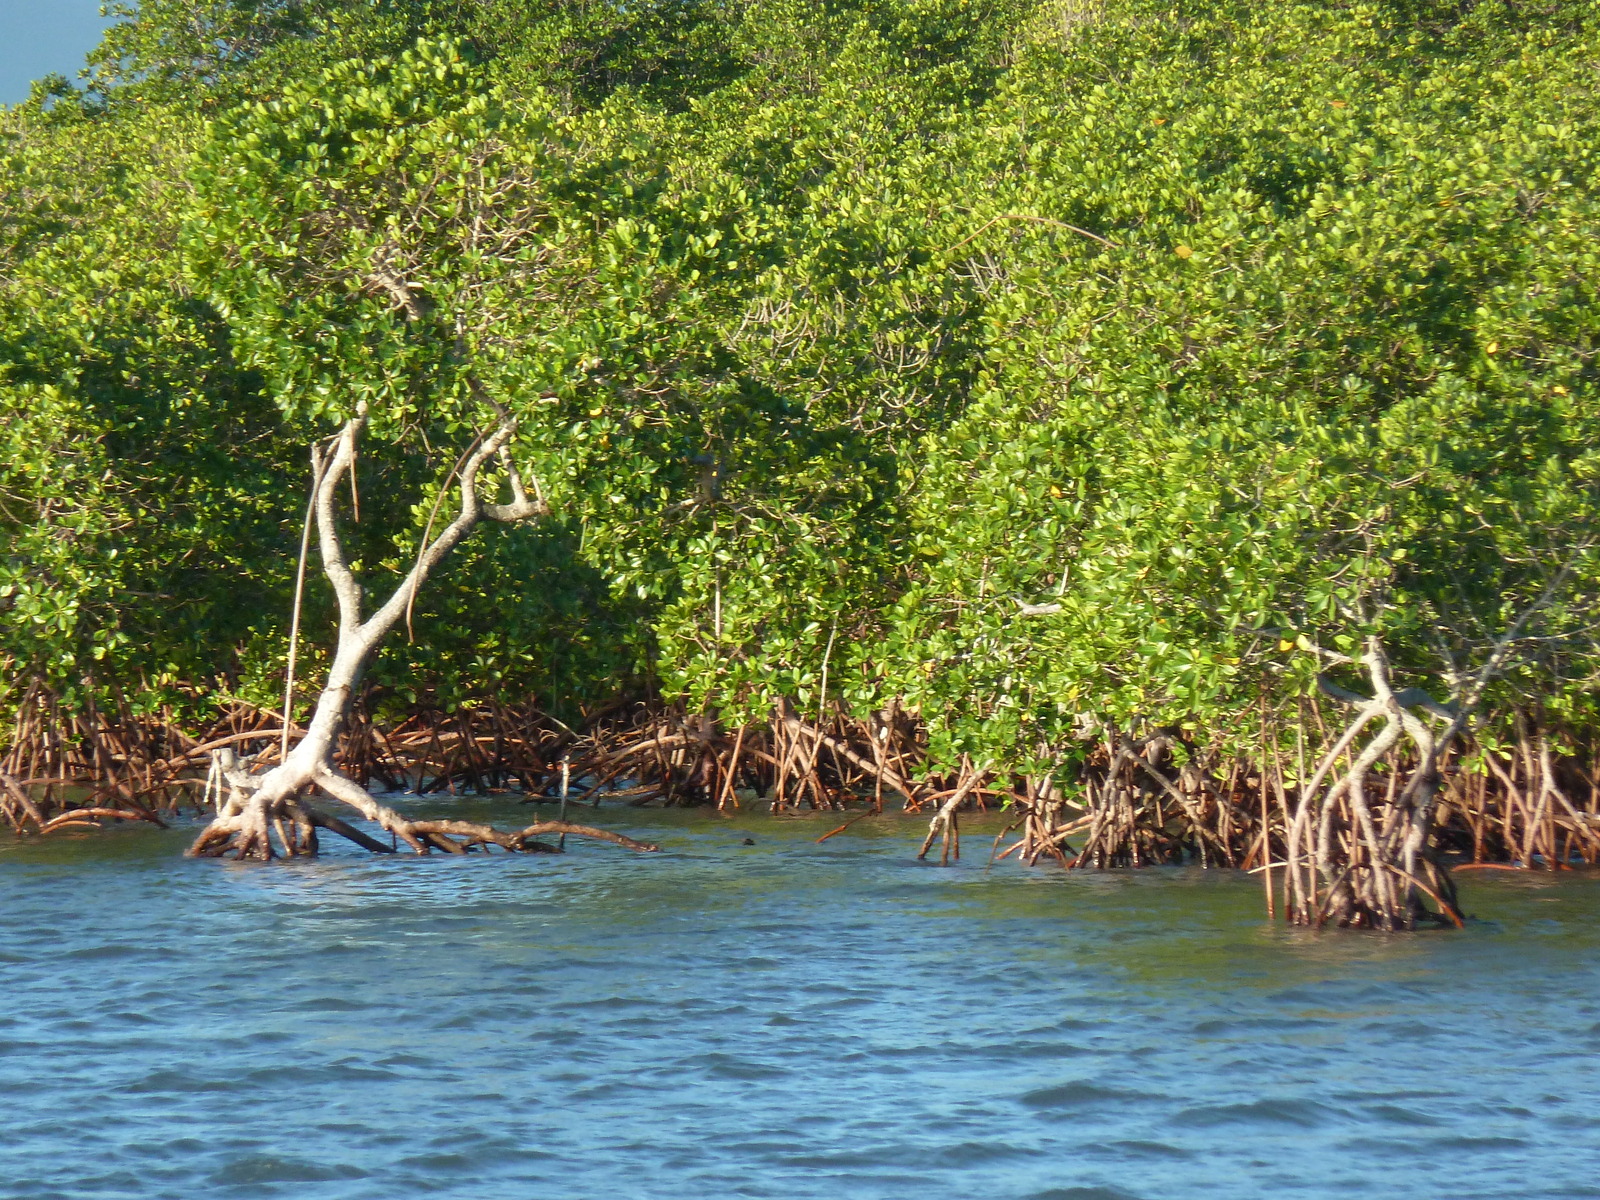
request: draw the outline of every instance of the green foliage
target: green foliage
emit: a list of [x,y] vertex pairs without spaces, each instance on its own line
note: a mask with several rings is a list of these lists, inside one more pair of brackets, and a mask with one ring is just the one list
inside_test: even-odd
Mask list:
[[204,684],[233,668],[233,651],[266,603],[285,543],[271,511],[260,508],[293,448],[251,377],[229,360],[226,328],[206,302],[177,286],[177,230],[173,215],[184,191],[174,169],[194,131],[178,120],[94,120],[70,106],[7,131],[4,171],[13,183],[0,207],[0,426],[0,521],[5,533],[0,572],[8,687],[36,676],[72,692],[91,679],[143,689],[142,701],[160,704],[177,685]]
[[1537,610],[1493,704],[1532,704],[1572,737],[1593,731],[1597,512],[1595,94],[1596,5],[1578,0],[1523,6],[1368,0],[1345,6],[1066,0],[764,0],[619,6],[585,1],[271,4],[143,3],[98,55],[99,98],[53,93],[12,116],[7,169],[24,184],[5,202],[0,395],[5,411],[10,676],[161,678],[267,689],[278,660],[307,438],[366,402],[377,434],[363,465],[359,556],[375,586],[408,566],[454,458],[499,407],[519,418],[517,453],[558,516],[472,543],[419,606],[416,643],[391,651],[374,678],[399,696],[521,690],[577,705],[641,683],[735,717],[831,698],[863,712],[897,697],[922,713],[942,762],[958,754],[1021,766],[1054,760],[1099,722],[1173,721],[1224,743],[1251,737],[1259,705],[1294,706],[1324,659],[1379,633],[1409,680],[1450,692],[1525,611]]
[[[961,750],[1062,744],[1077,718],[1183,720],[1213,736],[1252,738],[1251,708],[1264,692],[1281,704],[1306,687],[1316,645],[1350,652],[1367,632],[1381,633],[1420,680],[1445,692],[1561,573],[1560,601],[1535,622],[1544,641],[1503,697],[1580,707],[1595,663],[1586,625],[1596,592],[1592,378],[1594,294],[1585,265],[1595,221],[1594,163],[1565,29],[1477,12],[1465,26],[1432,27],[1416,7],[1371,5],[1350,10],[1222,8],[1186,20],[1080,28],[1066,47],[1037,48],[1010,77],[1004,109],[953,158],[970,165],[961,190],[993,198],[989,214],[1049,215],[1105,235],[1114,249],[1045,223],[1000,221],[976,241],[1000,298],[988,306],[985,386],[962,422],[928,441],[917,524],[927,562],[896,611],[896,683]],[[1059,603],[1060,612],[1025,616],[1016,601]],[[1063,103],[1062,77],[1083,82]]]
[[304,37],[316,31],[319,18],[348,5],[334,5],[316,0],[139,0],[135,3],[108,3],[105,14],[117,19],[88,59],[88,71],[103,91],[127,83],[146,84],[145,90],[173,90],[217,83],[257,59],[271,47],[291,38]]

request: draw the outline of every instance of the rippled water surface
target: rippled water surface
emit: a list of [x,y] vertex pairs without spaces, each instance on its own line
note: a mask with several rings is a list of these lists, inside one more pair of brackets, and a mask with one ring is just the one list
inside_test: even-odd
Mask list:
[[0,1195],[7,1197],[723,1197],[1243,1198],[1272,1196],[1597,1197],[1595,1154],[1600,1145],[1600,879],[1476,874],[1463,880],[1470,929],[1399,937],[1286,931],[1261,919],[1258,882],[1225,873],[1169,870],[1098,875],[983,864],[987,846],[969,833],[967,862],[946,870],[914,863],[917,826],[888,818],[815,845],[826,823],[602,810],[601,821],[662,842],[655,857],[585,845],[556,856],[373,860],[340,850],[313,864],[258,866],[181,860],[188,832],[127,829],[29,844],[0,841]]

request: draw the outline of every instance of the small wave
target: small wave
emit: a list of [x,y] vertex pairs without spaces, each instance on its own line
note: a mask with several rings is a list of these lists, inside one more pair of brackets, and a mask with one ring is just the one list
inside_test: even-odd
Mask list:
[[118,1089],[123,1092],[133,1094],[150,1094],[228,1092],[240,1090],[244,1085],[236,1078],[208,1079],[186,1072],[168,1069],[155,1071],[135,1082]]
[[374,1006],[367,1003],[352,1001],[339,997],[328,996],[309,999],[287,1006],[286,1011],[317,1012],[356,1012],[366,1010]]
[[1257,1036],[1264,1031],[1294,1032],[1331,1025],[1331,1022],[1308,1018],[1251,1017],[1232,1019],[1214,1019],[1201,1021],[1193,1027],[1193,1033],[1198,1036],[1208,1037],[1244,1034]]
[[691,1070],[699,1069],[709,1078],[729,1079],[750,1081],[776,1079],[789,1076],[792,1072],[785,1068],[777,1067],[726,1054],[714,1053],[693,1056],[683,1061],[682,1067]]
[[1527,1139],[1507,1136],[1464,1136],[1458,1135],[1429,1139],[1427,1144],[1433,1152],[1478,1152],[1508,1150],[1525,1150],[1530,1144]]
[[274,1065],[253,1069],[241,1077],[249,1087],[267,1086],[341,1084],[357,1081],[387,1081],[397,1078],[396,1073],[348,1061],[319,1065]]
[[1030,1091],[1020,1097],[1021,1103],[1031,1108],[1056,1112],[1077,1112],[1153,1099],[1149,1094],[1127,1089],[1108,1087],[1086,1080],[1078,1080],[1064,1084]]
[[67,950],[60,957],[75,960],[123,959],[149,959],[160,957],[160,952],[152,948],[133,945],[121,942],[112,942]]
[[1366,1115],[1389,1124],[1421,1127],[1438,1126],[1444,1123],[1440,1118],[1398,1105],[1384,1103],[1367,1106],[1363,1110]]
[[1103,1149],[1120,1158],[1150,1158],[1172,1160],[1188,1160],[1196,1156],[1194,1151],[1162,1142],[1143,1140],[1118,1140],[1106,1144]]
[[445,1152],[408,1156],[399,1160],[401,1166],[416,1169],[446,1173],[453,1175],[466,1174],[473,1168],[472,1158],[459,1153]]
[[785,1165],[813,1170],[829,1170],[876,1171],[896,1168],[949,1169],[1037,1155],[1042,1151],[998,1141],[969,1141],[946,1146],[901,1142],[825,1152],[791,1153],[777,1156]]
[[211,1182],[221,1185],[241,1185],[271,1183],[326,1182],[365,1178],[368,1172],[351,1165],[326,1166],[302,1160],[259,1155],[252,1155],[233,1160],[212,1174]]
[[1330,1123],[1335,1114],[1325,1106],[1309,1100],[1264,1098],[1251,1102],[1185,1108],[1172,1118],[1174,1123],[1194,1127],[1209,1128],[1235,1125],[1246,1126],[1276,1125],[1298,1128],[1315,1128]]
[[1022,1061],[1041,1058],[1047,1059],[1091,1056],[1104,1052],[1094,1048],[1068,1042],[1016,1042],[997,1047],[992,1057]]

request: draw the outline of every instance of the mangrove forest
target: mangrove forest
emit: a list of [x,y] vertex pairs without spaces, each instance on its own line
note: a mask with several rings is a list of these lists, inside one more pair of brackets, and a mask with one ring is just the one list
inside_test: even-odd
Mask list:
[[[817,814],[822,840],[887,811],[920,814],[924,860],[1091,871],[1185,863],[1254,873],[1266,911],[1293,924],[1391,930],[1463,924],[1458,871],[1561,871],[1600,859],[1600,2],[1568,0],[143,0],[122,4],[80,78],[49,77],[0,117],[0,807],[16,838],[135,823],[190,824],[193,856],[302,860],[332,837],[381,855],[554,852],[569,836],[652,850],[604,821],[627,806]],[[524,825],[413,813],[403,795],[520,798]]]

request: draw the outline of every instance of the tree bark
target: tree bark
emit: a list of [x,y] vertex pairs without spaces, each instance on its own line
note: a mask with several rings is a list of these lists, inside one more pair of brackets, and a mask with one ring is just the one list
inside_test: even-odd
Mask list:
[[[1440,761],[1465,724],[1466,714],[1446,708],[1418,689],[1392,690],[1388,659],[1378,638],[1369,638],[1362,660],[1372,685],[1371,698],[1350,691],[1319,675],[1318,686],[1326,696],[1356,709],[1354,717],[1300,791],[1298,809],[1288,831],[1288,860],[1294,900],[1288,915],[1292,922],[1313,925],[1332,924],[1390,930],[1415,928],[1419,920],[1433,919],[1461,925],[1461,916],[1447,871],[1425,855],[1433,823]],[[1390,755],[1405,737],[1417,759],[1403,790],[1391,786],[1377,811],[1369,800],[1366,784],[1371,770]],[[1437,737],[1414,711],[1417,707],[1449,721],[1443,735]],[[1353,748],[1373,721],[1383,722],[1359,752]],[[1336,764],[1348,750],[1354,753],[1342,774]],[[1422,897],[1432,898],[1436,907],[1428,910]]]
[[[377,853],[395,848],[340,819],[312,808],[302,797],[312,791],[344,805],[420,855],[435,850],[457,853],[492,845],[511,851],[553,849],[533,840],[538,833],[552,832],[594,838],[644,852],[656,847],[588,826],[547,823],[512,832],[470,822],[410,820],[334,768],[334,751],[362,675],[384,638],[400,620],[435,567],[484,520],[515,524],[549,513],[542,499],[530,500],[507,448],[516,426],[508,417],[475,443],[458,468],[460,510],[433,541],[426,541],[412,569],[376,611],[362,618],[363,589],[346,562],[338,530],[337,507],[341,478],[353,468],[357,444],[367,420],[364,405],[334,438],[327,454],[319,445],[311,448],[316,484],[313,505],[323,570],[332,587],[340,610],[337,648],[304,736],[279,764],[258,775],[246,771],[230,747],[212,752],[227,787],[227,799],[187,852],[192,856],[228,856],[247,860],[314,855],[318,848],[317,829],[329,830]],[[484,501],[479,489],[483,469],[498,458],[512,495],[508,505]]]

